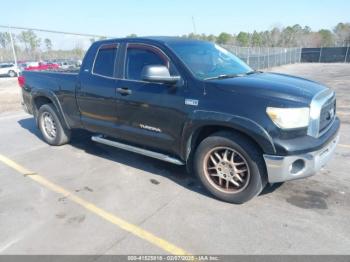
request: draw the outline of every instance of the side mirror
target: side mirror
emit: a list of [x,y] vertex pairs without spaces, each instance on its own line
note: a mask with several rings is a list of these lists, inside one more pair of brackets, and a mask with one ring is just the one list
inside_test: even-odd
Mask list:
[[175,84],[180,80],[180,76],[171,76],[167,67],[162,65],[149,65],[144,67],[141,73],[141,76],[142,80],[151,82],[162,83],[171,84]]

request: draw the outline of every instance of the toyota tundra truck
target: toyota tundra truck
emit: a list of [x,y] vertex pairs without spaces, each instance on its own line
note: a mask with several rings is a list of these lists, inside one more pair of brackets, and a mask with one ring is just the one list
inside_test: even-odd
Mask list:
[[103,40],[93,43],[87,52],[79,71],[59,72],[48,72],[24,71],[18,80],[22,89],[24,110],[33,115],[45,141],[56,147],[70,142],[71,130],[80,129],[90,131],[92,141],[141,154],[178,165],[186,165],[188,172],[195,173],[204,188],[217,198],[232,203],[244,203],[260,193],[267,184],[309,177],[315,173],[328,162],[336,147],[340,122],[336,114],[336,99],[333,91],[321,84],[294,76],[252,70],[247,64],[225,49],[211,42],[169,37],[148,37]]

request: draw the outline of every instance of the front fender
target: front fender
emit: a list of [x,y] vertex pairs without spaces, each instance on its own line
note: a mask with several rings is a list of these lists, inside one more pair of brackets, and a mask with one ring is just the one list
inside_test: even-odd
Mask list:
[[181,151],[181,155],[186,159],[187,159],[190,153],[192,140],[195,135],[204,127],[213,126],[220,126],[226,128],[230,128],[234,130],[238,131],[248,136],[260,146],[265,154],[275,154],[276,150],[273,141],[271,137],[265,129],[257,123],[247,118],[235,115],[213,111],[197,110],[190,115],[189,120],[185,123],[182,138],[182,142],[181,144],[183,147]]

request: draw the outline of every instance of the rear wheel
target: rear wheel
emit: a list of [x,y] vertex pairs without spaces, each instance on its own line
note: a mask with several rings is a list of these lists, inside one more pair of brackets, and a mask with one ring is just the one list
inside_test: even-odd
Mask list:
[[201,142],[196,150],[194,163],[196,173],[205,188],[211,193],[218,198],[225,201],[238,204],[243,203],[249,200],[260,193],[267,183],[266,176],[266,171],[261,152],[257,146],[243,135],[234,133],[224,132],[218,132],[208,137]]
[[71,134],[70,130],[64,128],[53,105],[51,104],[45,104],[40,107],[38,114],[38,122],[39,128],[42,134],[44,139],[48,144],[57,146],[65,144],[69,142]]

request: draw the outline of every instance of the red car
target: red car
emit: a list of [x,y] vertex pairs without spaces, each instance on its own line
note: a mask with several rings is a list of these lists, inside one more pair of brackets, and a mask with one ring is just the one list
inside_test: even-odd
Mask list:
[[54,63],[44,63],[40,62],[38,66],[30,66],[25,68],[24,70],[31,71],[35,70],[38,71],[43,70],[47,70],[58,69],[59,67],[59,65]]

